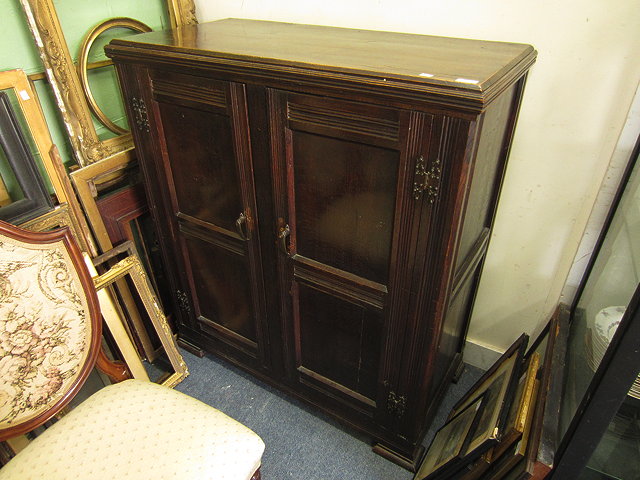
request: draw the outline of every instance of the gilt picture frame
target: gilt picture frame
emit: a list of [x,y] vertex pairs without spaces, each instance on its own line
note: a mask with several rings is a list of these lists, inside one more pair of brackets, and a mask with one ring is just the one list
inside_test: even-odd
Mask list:
[[114,248],[96,202],[99,188],[101,184],[119,176],[126,176],[126,171],[134,167],[135,161],[133,149],[129,149],[71,172],[69,176],[93,232],[100,251],[103,253]]
[[145,270],[137,256],[130,255],[121,260],[114,265],[105,273],[98,277],[94,278],[96,289],[100,290],[127,276],[131,278],[156,332],[163,348],[174,371],[160,381],[162,385],[172,388],[189,375],[186,363],[180,353],[166,318],[154,293]]
[[83,252],[89,252],[88,248],[81,233],[81,227],[76,217],[72,214],[69,206],[66,202],[54,207],[53,209],[40,216],[20,224],[20,227],[28,230],[41,232],[63,227],[69,227],[74,237]]
[[[86,216],[93,232],[100,251],[104,253],[115,247],[112,243],[96,202],[98,194],[98,185],[124,175],[128,169],[132,168],[135,162],[132,149],[130,149],[81,168],[71,173],[70,177]],[[122,303],[126,308],[144,354],[150,361],[155,357],[149,336],[145,332],[142,320],[127,284],[120,280],[116,284]]]
[[[78,74],[68,47],[56,9],[54,0],[20,0],[23,9],[48,79],[52,87],[74,153],[80,166],[84,166],[121,152],[133,148],[132,134],[128,132],[105,140],[100,139],[92,120],[91,111]],[[170,21],[173,27],[197,23],[194,0],[168,0],[167,5]]]

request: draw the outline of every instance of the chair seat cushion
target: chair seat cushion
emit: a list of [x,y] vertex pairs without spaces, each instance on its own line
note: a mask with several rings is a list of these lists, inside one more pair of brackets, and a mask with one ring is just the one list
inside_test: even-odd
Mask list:
[[217,410],[180,392],[153,383],[136,380],[128,380],[100,390],[39,436],[4,467],[0,471],[0,479],[36,480],[92,479],[186,479],[249,480],[260,465],[264,444],[260,437],[246,427]]

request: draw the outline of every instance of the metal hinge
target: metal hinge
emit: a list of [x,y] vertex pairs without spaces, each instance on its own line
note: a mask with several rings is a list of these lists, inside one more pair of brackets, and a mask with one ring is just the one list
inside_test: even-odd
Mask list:
[[416,162],[414,186],[413,191],[413,196],[415,200],[419,200],[423,193],[426,192],[429,203],[434,203],[439,193],[439,187],[441,176],[441,162],[439,158],[435,159],[429,169],[427,170],[424,157],[420,155]]
[[146,105],[143,99],[135,97],[133,97],[131,102],[136,124],[139,130],[147,133],[150,132],[148,115]]
[[387,400],[387,410],[396,417],[400,418],[404,415],[406,408],[406,397],[398,395],[394,392],[390,390]]

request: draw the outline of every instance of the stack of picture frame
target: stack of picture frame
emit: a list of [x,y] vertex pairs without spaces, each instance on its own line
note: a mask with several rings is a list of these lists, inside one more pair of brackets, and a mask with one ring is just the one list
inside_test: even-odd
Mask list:
[[[137,174],[136,160],[131,133],[125,128],[117,127],[100,108],[91,91],[87,70],[95,68],[105,73],[105,69],[113,68],[110,59],[100,60],[98,45],[94,45],[101,35],[121,29],[144,32],[152,29],[138,20],[121,15],[105,19],[90,27],[80,44],[77,56],[74,51],[78,45],[67,42],[58,10],[64,12],[65,8],[53,0],[20,0],[26,23],[34,39],[34,45],[41,59],[43,71],[30,74],[29,81],[46,78],[58,108],[74,158],[59,159],[54,159],[58,177],[69,197],[69,205],[78,218],[82,217],[81,234],[92,258],[106,252],[128,240],[134,241],[141,260],[160,299],[167,297],[163,273],[153,248],[155,239],[136,230],[139,224],[147,225],[149,221],[148,207],[126,202],[134,196],[122,193],[143,189],[141,180]],[[152,363],[155,359],[159,346],[146,331],[153,329],[135,296],[129,279],[120,279],[110,287],[117,308],[141,357]],[[156,28],[170,24],[173,28],[197,24],[194,0],[156,0],[156,4],[168,14],[167,21],[151,16],[146,19],[154,18]],[[26,201],[14,201],[5,208],[0,208],[0,218],[16,223],[28,220],[38,215],[15,219],[9,216],[19,206],[25,205]],[[113,236],[107,226],[108,221],[119,224],[122,235]],[[171,307],[166,300],[163,306],[171,324]],[[109,104],[117,103],[117,85]],[[104,171],[115,163],[119,164],[114,171]],[[113,196],[118,196],[117,211],[112,208],[115,203]],[[113,8],[97,9],[111,14]],[[2,181],[0,183],[0,203],[3,197]],[[43,213],[53,206],[48,204],[39,213]],[[136,197],[146,203],[144,194]],[[156,13],[156,6],[145,7]],[[103,126],[114,133],[103,132]],[[89,63],[90,56],[98,61]],[[129,13],[145,12],[134,9]],[[91,14],[92,22],[97,18]]]
[[[62,227],[70,228],[82,251],[86,252],[94,265],[102,266],[114,257],[110,253],[98,256],[96,246],[89,232],[89,228],[55,145],[53,143],[36,94],[24,71],[20,70],[0,71],[0,148],[6,157],[13,176],[18,179],[25,196],[9,205],[0,208],[0,218],[26,229],[36,231],[45,231]],[[149,277],[143,268],[137,252],[130,242],[123,242],[118,247],[126,257],[115,259],[109,270],[100,277],[96,271],[96,280],[107,330],[114,338],[116,348],[122,356],[126,354],[125,362],[134,378],[149,380],[143,358],[151,362],[149,355],[142,357],[131,344],[133,339],[148,334],[143,324],[135,325],[127,331],[125,319],[118,308],[109,306],[113,303],[111,292],[107,292],[115,281],[129,280],[149,320],[151,333],[158,338],[159,347],[154,348],[154,355],[168,359],[168,372],[162,372],[157,381],[172,388],[188,375],[187,367],[175,344],[175,340]],[[41,176],[46,174],[51,183],[53,192],[49,196]],[[31,193],[36,183],[42,191],[43,200]],[[33,157],[38,156],[43,164],[43,173],[38,170]],[[109,252],[117,250],[113,245],[108,244]],[[24,120],[24,125],[19,121],[18,112]],[[116,327],[120,333],[114,333]],[[33,145],[32,152],[29,139]]]
[[[149,380],[148,370],[155,374],[151,380],[172,388],[189,375],[187,366],[178,349],[149,277],[143,268],[134,247],[123,249],[128,243],[123,243],[100,256],[88,224],[57,149],[51,138],[36,92],[24,71],[18,69],[0,72],[0,131],[0,149],[6,158],[0,176],[4,185],[3,174],[17,178],[23,193],[23,198],[9,198],[9,205],[0,206],[0,217],[23,228],[34,231],[44,231],[67,226],[72,232],[82,251],[88,253],[92,264],[99,265],[112,258],[111,252],[116,251],[126,256],[101,275],[96,274],[94,281],[101,297],[101,307],[109,307],[112,302],[109,290],[113,282],[125,279],[131,281],[160,345],[157,351],[165,368],[161,370],[155,366],[145,366],[130,337],[131,333],[125,331],[123,318],[117,308],[104,308],[102,313],[107,327],[103,332],[112,338],[119,357],[124,357],[123,351],[128,352],[125,363],[134,378]],[[22,449],[29,441],[24,435],[0,444],[0,464]],[[36,182],[42,183],[43,178],[47,178],[52,186],[50,194],[45,187],[46,198],[42,199],[31,194],[30,185]],[[38,158],[42,164],[41,170],[35,166],[34,158]]]
[[473,480],[482,479],[499,480],[505,478],[516,464],[525,457],[539,386],[538,378],[541,356],[535,348],[526,354],[529,337],[523,333],[498,360],[450,410],[446,423],[436,433],[420,464],[414,480]]
[[[149,231],[134,230],[141,224],[149,224],[150,218],[144,195],[135,196],[134,190],[142,191],[142,182],[137,172],[137,162],[131,133],[126,128],[118,127],[100,108],[91,91],[88,74],[89,68],[113,68],[110,60],[101,60],[88,64],[91,47],[101,35],[111,30],[124,29],[136,32],[146,32],[152,29],[139,20],[120,16],[105,19],[90,27],[79,46],[78,55],[71,51],[76,47],[68,44],[58,12],[59,5],[53,0],[19,0],[44,68],[42,74],[31,75],[30,79],[47,77],[64,125],[76,165],[63,172],[64,182],[72,181],[71,195],[80,200],[79,211],[86,219],[87,227],[85,235],[94,248],[91,252],[92,257],[105,253],[125,241],[134,241],[139,255],[171,324],[173,306],[167,301],[168,287],[162,267],[154,250],[155,238],[149,235]],[[128,281],[120,280],[112,286],[116,306],[125,320],[128,329],[141,356],[150,361],[154,361],[156,346],[143,327],[149,327]],[[158,0],[168,14],[169,23],[173,28],[197,24],[194,0]],[[103,125],[115,135],[100,133]],[[121,231],[115,233],[111,227],[115,222]],[[142,206],[134,200],[142,200]]]

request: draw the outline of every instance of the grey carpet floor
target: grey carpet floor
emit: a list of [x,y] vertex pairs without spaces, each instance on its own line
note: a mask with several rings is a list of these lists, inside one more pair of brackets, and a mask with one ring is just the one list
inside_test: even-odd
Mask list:
[[[191,375],[175,388],[222,411],[255,431],[264,441],[266,445],[261,471],[263,480],[412,480],[413,474],[371,452],[370,439],[342,426],[331,418],[287,396],[223,361],[211,356],[200,358],[182,351]],[[482,373],[479,369],[467,366],[458,383],[451,385],[437,415],[430,432],[426,435],[423,443],[428,446],[434,433],[444,422],[446,416],[456,400],[472,386]]]

